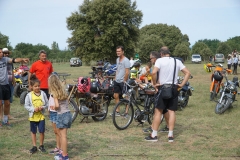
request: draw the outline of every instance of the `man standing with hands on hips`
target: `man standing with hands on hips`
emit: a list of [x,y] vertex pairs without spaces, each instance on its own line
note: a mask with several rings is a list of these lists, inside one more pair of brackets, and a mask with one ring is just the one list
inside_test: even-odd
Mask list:
[[[147,137],[145,137],[145,140],[154,142],[158,141],[157,135],[157,131],[159,127],[160,123],[160,120],[164,109],[168,109],[169,117],[169,125],[168,142],[173,142],[174,140],[173,131],[176,119],[175,112],[178,108],[178,93],[177,89],[183,87],[191,75],[189,71],[183,64],[180,60],[176,59],[176,61],[175,62],[174,58],[170,57],[170,52],[167,46],[160,48],[160,53],[162,58],[157,59],[155,63],[154,70],[153,68],[152,75],[153,85],[156,85],[157,72],[159,71],[158,84],[159,82],[160,86],[155,88],[158,92],[155,101],[155,106],[154,117],[152,127],[153,130],[151,134]],[[173,82],[173,96],[169,99],[164,99],[161,91],[163,86],[166,85],[172,85]],[[181,84],[178,84],[177,77],[180,70],[185,74],[184,78]],[[176,67],[175,73],[175,78],[174,75],[174,68]],[[173,79],[174,76],[174,81]],[[176,62],[176,66],[175,65]]]

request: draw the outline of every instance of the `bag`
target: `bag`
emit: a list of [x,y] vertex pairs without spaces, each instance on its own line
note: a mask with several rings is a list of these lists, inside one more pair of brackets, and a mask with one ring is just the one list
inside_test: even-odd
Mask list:
[[173,89],[172,85],[163,85],[161,89],[161,95],[162,99],[171,99],[173,96]]

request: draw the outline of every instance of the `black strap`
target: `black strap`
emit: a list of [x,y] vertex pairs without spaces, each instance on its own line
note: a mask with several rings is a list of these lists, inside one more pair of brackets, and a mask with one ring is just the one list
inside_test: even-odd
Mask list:
[[173,77],[172,86],[174,85],[175,74],[176,70],[176,59],[174,58],[173,57],[174,61],[174,73]]

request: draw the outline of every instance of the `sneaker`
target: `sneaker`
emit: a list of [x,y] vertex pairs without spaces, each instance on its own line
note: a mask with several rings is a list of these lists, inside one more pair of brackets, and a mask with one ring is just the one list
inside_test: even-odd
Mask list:
[[35,146],[33,146],[32,149],[29,150],[30,154],[36,153],[37,151],[37,147]]
[[125,113],[120,116],[123,116],[124,118],[128,118],[129,117],[128,113]]
[[54,158],[54,160],[69,160],[69,159],[68,155],[67,155],[63,157],[61,153],[60,155],[56,155]]
[[166,125],[165,128],[161,129],[160,132],[169,132],[169,129]]
[[38,150],[39,148],[39,151],[43,152],[47,152],[46,151],[43,145],[39,146]]
[[152,131],[153,131],[151,127],[148,128],[144,129],[143,128],[143,133],[152,133]]
[[147,137],[145,137],[145,139],[146,141],[157,142],[158,140],[157,136],[153,137],[152,138],[151,134]]
[[174,140],[174,138],[172,137],[168,137],[168,142],[173,142]]
[[[115,112],[115,116],[120,116],[120,113],[119,112]],[[114,115],[112,114],[114,113],[110,113],[110,116]]]
[[6,123],[2,122],[2,125],[9,127],[13,127],[12,126],[9,122],[9,121]]
[[48,153],[51,154],[55,154],[59,153],[59,149],[58,148],[54,148],[53,150]]

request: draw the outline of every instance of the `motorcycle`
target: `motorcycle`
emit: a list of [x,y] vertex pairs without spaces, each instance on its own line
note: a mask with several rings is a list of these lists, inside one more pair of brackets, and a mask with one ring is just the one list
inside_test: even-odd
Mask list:
[[[189,100],[189,96],[192,96],[192,91],[194,90],[192,86],[191,87],[189,82],[188,82],[181,88],[179,88],[178,99],[178,107],[181,111],[182,110],[187,106]],[[182,84],[181,83],[184,78],[185,77],[182,77],[178,76],[178,84]],[[189,79],[191,79],[194,77],[192,76],[191,75]]]
[[227,77],[225,74],[224,76],[227,82],[223,83],[222,84],[223,88],[221,89],[220,94],[221,96],[217,103],[216,107],[215,108],[215,113],[217,114],[221,114],[225,112],[232,104],[236,99],[236,95],[237,93],[239,94],[237,90],[237,87],[239,87],[239,84],[238,77],[234,77],[232,81],[227,79]]
[[[67,85],[67,91],[69,94],[68,98],[72,105],[71,105],[73,110],[72,115],[72,122],[75,120],[78,114],[82,115],[84,117],[81,121],[81,122],[85,119],[89,120],[88,119],[88,117],[93,117],[91,118],[95,121],[101,121],[105,119],[107,115],[108,111],[108,107],[112,98],[111,99],[111,94],[113,94],[113,88],[112,84],[109,83],[111,82],[107,82],[100,84],[99,85],[99,81],[93,80],[92,82],[90,78],[79,77],[77,84],[73,85]],[[82,86],[83,90],[82,88],[78,86]],[[108,81],[107,79],[104,81]]]
[[27,91],[28,87],[28,73],[27,71],[23,72],[19,72],[17,70],[14,74],[16,84],[14,88],[13,93],[15,97],[20,97],[22,93],[22,92]]

